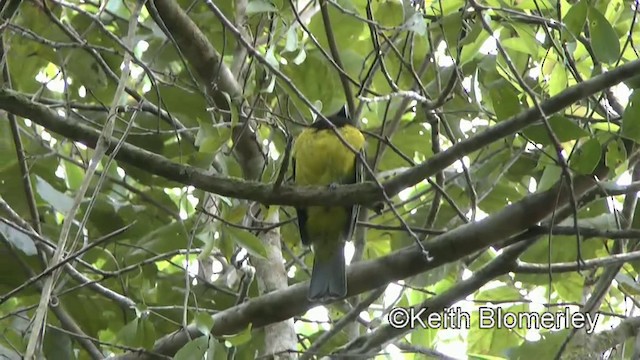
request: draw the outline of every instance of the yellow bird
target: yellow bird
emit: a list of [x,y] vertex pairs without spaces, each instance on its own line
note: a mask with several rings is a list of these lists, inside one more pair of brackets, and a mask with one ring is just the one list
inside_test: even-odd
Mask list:
[[[334,187],[339,184],[347,184],[361,181],[362,171],[356,153],[347,147],[336,133],[356,151],[362,152],[365,144],[364,136],[357,128],[351,125],[344,109],[341,112],[328,118],[335,127],[335,131],[325,120],[319,119],[299,135],[293,147],[293,177],[296,184]],[[358,212],[358,206],[337,207],[317,206],[296,208],[301,241],[305,245],[312,246],[314,257],[312,274],[308,294],[308,300],[323,302],[346,297],[347,292],[344,247],[346,241],[350,240],[354,230]]]

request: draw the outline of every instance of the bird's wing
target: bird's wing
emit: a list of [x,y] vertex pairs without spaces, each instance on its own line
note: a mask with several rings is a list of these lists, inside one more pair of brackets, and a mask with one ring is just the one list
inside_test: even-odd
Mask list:
[[[354,233],[360,208],[359,204],[348,207],[348,212],[350,219],[345,230],[344,236],[346,241],[350,241]],[[355,160],[355,164],[353,176],[350,180],[350,183],[360,183],[364,181],[364,174],[365,172],[364,165],[360,159],[366,159],[365,154],[364,147],[360,152],[360,156],[356,156]]]
[[[307,246],[311,245],[311,243],[307,232],[306,223],[308,218],[307,209],[300,207],[296,207],[297,220],[301,239],[302,243]],[[292,177],[295,184],[296,168],[296,161],[295,157],[292,157],[292,166],[293,168]]]

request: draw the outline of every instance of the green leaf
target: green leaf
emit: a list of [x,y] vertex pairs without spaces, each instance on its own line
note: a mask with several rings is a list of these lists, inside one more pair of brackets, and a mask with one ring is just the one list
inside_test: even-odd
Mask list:
[[426,347],[430,347],[434,345],[437,338],[438,332],[439,329],[435,328],[426,328],[418,327],[410,333],[411,341],[412,344]]
[[298,47],[298,39],[296,29],[295,27],[291,26],[287,32],[286,42],[285,47],[285,51],[290,52],[291,52],[295,51]]
[[423,16],[419,13],[415,13],[407,22],[407,28],[418,35],[425,35],[427,27],[426,23]]
[[568,78],[566,69],[564,65],[560,63],[556,63],[551,74],[551,76],[548,82],[549,86],[548,90],[549,96],[554,96],[560,93],[565,90],[568,86]]
[[[215,155],[211,153],[205,152],[200,152],[196,153],[193,153],[188,156],[186,160],[186,164],[202,169],[207,170],[209,169],[214,159]],[[184,156],[177,159],[173,159],[174,161],[179,162],[182,160],[184,161]]]
[[140,342],[140,346],[146,349],[151,349],[156,341],[156,335],[155,328],[153,322],[151,322],[149,318],[145,316],[145,317],[139,319],[137,326],[137,336]]
[[622,121],[622,127],[621,136],[625,137],[634,141],[637,143],[640,143],[640,92],[634,91],[633,95],[630,97],[629,102],[623,114]]
[[538,341],[526,341],[518,347],[512,348],[507,351],[508,358],[512,360],[531,360],[550,359],[554,358],[565,340],[568,338],[570,330],[564,329],[560,331],[549,331],[540,333],[542,339]]
[[73,203],[73,200],[65,194],[57,190],[42,178],[36,175],[36,190],[40,197],[53,207],[59,212],[63,214],[67,214],[72,207]]
[[486,355],[472,354],[467,354],[468,356],[468,360],[506,360],[506,358],[502,357]]
[[139,319],[135,318],[120,329],[117,334],[116,337],[119,343],[126,346],[137,347],[141,347],[141,342],[137,335],[138,323]]
[[[334,6],[328,6],[328,11],[331,21],[331,25],[335,41],[338,49],[342,49],[357,48],[358,39],[366,30],[368,36],[368,29],[365,23],[348,12],[358,12],[355,2],[349,1],[336,1],[343,10],[339,10]],[[327,35],[321,13],[318,11],[311,19],[308,28],[318,41],[322,48],[329,49]]]
[[522,296],[517,289],[511,286],[504,285],[498,287],[489,289],[478,292],[474,297],[475,301],[492,301],[496,302],[503,301],[516,301],[521,300]]
[[272,66],[277,69],[279,69],[280,64],[276,57],[275,56],[275,47],[271,45],[266,52],[265,56],[265,60]]
[[588,1],[584,0],[580,0],[577,4],[571,6],[569,10],[562,20],[565,26],[562,28],[561,37],[564,41],[574,41],[578,35],[582,32],[586,21],[589,9]]
[[520,102],[516,92],[515,91],[512,86],[499,82],[502,86],[495,86],[490,91],[490,95],[492,100],[494,111],[499,122],[507,119],[514,115],[518,114],[521,110]]
[[213,154],[218,152],[221,147],[230,139],[231,131],[228,127],[214,127],[210,122],[204,121],[199,121],[200,127],[196,138],[195,145],[199,147],[199,152],[209,153]]
[[618,36],[614,29],[604,16],[594,7],[590,7],[588,17],[590,24],[590,31],[593,51],[598,61],[609,64],[615,63],[619,57],[620,53],[620,45]]
[[620,126],[616,124],[608,122],[602,122],[600,123],[596,123],[591,125],[591,129],[607,132],[614,134],[617,134],[620,130]]
[[249,326],[239,333],[236,334],[231,336],[224,337],[225,340],[229,342],[233,346],[238,346],[246,343],[251,340],[252,336],[252,331],[251,333],[252,326],[250,323]]
[[230,231],[225,231],[225,227],[220,227],[220,234],[219,238],[214,241],[214,245],[219,249],[226,259],[230,260],[233,255],[235,251],[236,242],[233,236]]
[[505,48],[513,50],[527,54],[532,56],[536,56],[538,52],[539,48],[538,46],[532,46],[528,43],[521,40],[523,39],[513,37],[513,38],[506,39],[501,42]]
[[[179,114],[184,114],[185,119],[181,119],[186,126],[195,126],[197,119],[211,119],[210,113],[206,110],[208,106],[203,96],[199,96],[187,89],[183,87],[159,84],[153,86],[147,95],[149,100],[158,106],[164,108],[168,111]],[[150,116],[146,118],[150,121],[156,122],[157,118]],[[150,136],[144,136],[144,141],[149,141]],[[153,59],[148,61],[159,60],[155,56]],[[159,122],[157,125],[162,126],[163,122]],[[146,117],[138,116],[138,120]],[[165,56],[164,61],[168,60]],[[155,128],[155,125],[150,127]]]
[[68,188],[72,190],[76,190],[79,189],[83,181],[85,174],[84,170],[76,165],[69,162],[63,162],[65,171],[65,181]]
[[562,173],[560,166],[554,165],[549,165],[544,168],[543,174],[538,184],[537,192],[542,192],[547,190],[551,188],[559,180]]
[[252,255],[257,256],[263,258],[267,258],[267,252],[263,244],[258,237],[253,234],[250,231],[224,225],[222,230],[231,235],[232,239],[239,245],[248,251]]
[[[549,126],[561,143],[566,141],[575,140],[589,135],[589,133],[581,128],[574,122],[571,121],[565,117],[560,115],[555,115],[548,119]],[[531,126],[523,130],[523,134],[533,141],[543,145],[549,145],[553,144],[552,140],[549,137],[548,132],[544,124]]]
[[626,161],[627,157],[626,149],[622,141],[618,139],[617,141],[613,141],[608,144],[606,153],[605,158],[605,162],[607,166],[611,171],[615,171],[616,169]]
[[479,53],[480,49],[484,43],[489,37],[489,33],[482,31],[478,36],[478,38],[470,44],[466,46],[464,46],[461,52],[459,61],[461,66],[475,59],[484,55]]
[[176,221],[170,222],[165,225],[151,228],[143,237],[136,240],[136,243],[139,248],[127,252],[126,257],[132,261],[148,255],[149,251],[160,253],[171,251],[180,248],[184,247],[187,242],[188,236],[187,229],[190,229],[195,219],[192,217],[184,221]]
[[622,288],[624,288],[625,292],[629,293],[633,295],[640,295],[640,285],[632,278],[628,274],[620,272],[616,275],[615,279]]
[[[575,262],[578,255],[575,236],[551,236],[552,239],[537,243],[532,246],[521,256],[521,260],[530,263],[534,263],[543,264],[561,262]],[[602,245],[597,243],[597,241],[586,241],[582,243],[580,254],[584,260],[598,256],[598,251],[602,249]],[[515,280],[520,281],[527,284],[548,285],[548,274],[533,275],[535,276],[521,274],[517,274]],[[556,279],[563,279],[557,281],[565,281],[565,274],[558,274],[554,276],[554,283]],[[572,286],[564,286],[563,289],[567,295],[572,292],[568,289]],[[580,221],[578,226],[585,226]],[[548,245],[550,241],[551,247]],[[545,286],[545,289],[549,288]]]
[[153,323],[147,318],[136,318],[130,322],[120,329],[120,330],[116,336],[120,343],[124,345],[137,348],[142,347],[146,349],[151,349],[156,339],[155,329]]
[[[443,40],[448,44],[458,43],[461,34],[461,30],[462,12],[455,12],[445,16],[439,20],[439,25],[441,28],[441,30],[437,32],[439,37],[441,33],[444,37]],[[450,47],[450,51],[452,52],[452,57],[458,58],[459,55],[457,47]],[[465,32],[466,37],[461,40],[464,41],[473,34],[473,26],[470,31]],[[433,33],[433,29],[429,31]],[[479,34],[475,34],[476,38]],[[476,39],[473,37],[472,41]],[[474,25],[478,22],[474,22]]]
[[251,0],[247,5],[246,11],[247,15],[251,15],[259,13],[277,12],[278,10],[270,1],[266,0]]
[[[396,27],[402,25],[404,18],[404,10],[402,1],[397,0],[382,0],[374,14],[374,20],[384,27]],[[409,29],[413,26],[415,21],[412,17],[408,22]],[[422,22],[422,26],[423,32],[426,31],[426,26],[423,19]],[[423,16],[419,16],[421,20]]]
[[0,222],[0,232],[7,240],[14,247],[18,249],[28,256],[32,256],[37,254],[37,250],[34,241],[27,235],[22,232],[17,230],[3,222]]
[[[471,322],[467,338],[468,344],[467,351],[471,353],[490,355],[501,355],[505,350],[514,345],[522,342],[526,329],[523,327],[527,324],[515,324],[519,325],[512,329],[508,329],[504,324],[498,327],[497,320],[505,318],[504,314],[511,313],[515,314],[528,311],[528,306],[522,304],[508,307],[502,307],[502,317],[498,312],[497,308],[493,309],[494,313],[491,316],[487,310],[479,311],[481,310],[473,311],[471,315]],[[491,324],[488,319],[493,319],[494,324]]]
[[212,232],[205,232],[197,235],[197,238],[205,244],[201,249],[201,253],[197,256],[198,260],[203,260],[209,257],[211,253],[215,247],[215,240],[213,236]]
[[[46,331],[43,346],[43,350],[47,360],[71,360],[76,359],[73,349],[72,342],[69,335],[60,331],[55,328],[51,328]],[[0,356],[0,360],[4,357]]]
[[[336,109],[340,106],[344,104],[343,90],[340,84],[340,79],[334,68],[330,65],[319,51],[315,50],[308,50],[306,57],[303,63],[299,65],[291,65],[283,66],[283,71],[295,82],[298,87],[308,98],[313,103],[318,101],[322,103],[324,109],[325,108],[334,106]],[[294,103],[298,101],[296,96],[291,96]],[[341,55],[345,54],[341,50]]]
[[571,168],[581,174],[591,174],[596,167],[600,160],[602,155],[602,147],[599,141],[595,139],[590,139],[579,147],[571,157],[569,160],[569,164]]
[[305,50],[301,47],[299,52],[297,56],[294,58],[293,62],[295,65],[299,65],[303,63],[305,60],[307,55]]
[[[231,102],[231,99],[228,99],[229,103],[229,107],[231,108],[231,121],[232,125],[231,128],[235,128],[239,123],[240,119],[240,115],[237,106]],[[231,130],[229,128],[229,134],[231,134]]]
[[535,36],[537,30],[534,26],[526,24],[518,23],[513,23],[509,26],[513,27],[516,32],[517,36],[506,40],[518,40],[522,42],[526,49],[519,50],[524,53],[532,56],[537,57],[541,50],[542,50],[540,41],[537,40]]
[[559,297],[564,300],[568,302],[580,302],[582,298],[582,292],[584,285],[584,280],[582,276],[576,273],[567,273],[556,276],[559,278],[553,282],[553,289],[557,292]]
[[635,89],[633,90],[640,88],[640,75],[636,75],[623,81],[623,83],[631,89]]
[[[484,29],[480,21],[475,21],[471,26],[470,30],[467,30],[466,35],[459,41],[461,47],[465,45],[474,43],[483,32],[484,34]],[[459,22],[463,19],[455,17],[454,16],[455,22],[453,22],[459,26]],[[451,34],[456,32],[452,30],[460,31],[458,29],[450,29]],[[460,36],[456,33],[455,36]],[[460,14],[457,15],[460,16]]]
[[203,312],[198,312],[194,318],[194,322],[197,328],[200,332],[206,336],[208,336],[214,324],[213,317],[209,313]]
[[202,336],[188,342],[177,352],[173,358],[175,360],[202,360],[204,356],[208,349],[208,336]]

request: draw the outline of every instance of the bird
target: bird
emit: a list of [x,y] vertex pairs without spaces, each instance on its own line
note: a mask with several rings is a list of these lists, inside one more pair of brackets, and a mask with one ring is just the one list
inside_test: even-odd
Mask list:
[[[350,121],[344,106],[340,112],[328,117],[330,124],[320,117],[296,137],[292,152],[293,184],[305,186],[327,186],[332,189],[341,184],[349,184],[362,181],[363,170],[361,160],[364,156],[359,157],[356,153],[364,154],[365,140],[363,135]],[[345,243],[351,239],[354,231],[359,209],[357,205],[350,206],[319,206],[297,207],[296,210],[301,241],[303,245],[311,246],[314,256],[311,278],[307,296],[309,301],[324,303],[346,297],[347,292],[346,271],[344,248]],[[349,143],[351,150],[345,143]]]

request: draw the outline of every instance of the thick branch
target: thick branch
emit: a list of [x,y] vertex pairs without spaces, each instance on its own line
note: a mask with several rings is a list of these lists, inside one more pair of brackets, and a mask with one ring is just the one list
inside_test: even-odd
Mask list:
[[[510,246],[501,254],[475,273],[469,278],[459,282],[451,288],[442,293],[413,306],[415,310],[428,309],[419,316],[425,320],[430,314],[441,311],[476,291],[481,287],[491,280],[510,271],[514,267],[517,257],[521,255],[535,240],[530,240]],[[377,352],[381,347],[395,339],[411,331],[411,327],[399,328],[395,328],[387,324],[385,324],[347,344],[344,349],[339,352],[346,357],[356,357]]]
[[[567,352],[563,355],[562,359],[601,359],[601,354],[612,348],[624,343],[628,339],[638,335],[640,327],[640,317],[632,317],[624,320],[617,326],[609,330],[605,330],[595,334],[588,334],[580,333],[580,338],[570,344]],[[577,341],[582,339],[582,342]]]
[[[254,182],[247,182],[237,179],[208,174],[204,171],[197,168],[172,162],[160,155],[152,153],[129,144],[124,144],[117,155],[117,159],[152,173],[183,184],[221,195],[258,201],[265,204],[298,205],[328,205],[369,204],[383,200],[383,192],[372,183],[346,185],[330,191],[317,187],[301,189],[286,185],[280,186],[277,191],[273,191],[273,185]],[[417,166],[391,179],[383,184],[388,195],[392,196],[407,187],[412,186],[452,164],[463,156],[477,150],[501,138],[512,134],[539,120],[538,110],[532,108],[492,127],[479,134],[458,143]],[[95,146],[99,132],[71,118],[64,118],[43,105],[35,103],[14,91],[3,89],[0,92],[0,108],[20,116],[28,118],[50,130],[91,147]],[[640,60],[636,60],[577,85],[569,88],[560,94],[542,102],[541,106],[546,114],[551,114],[561,110],[572,103],[618,83],[633,76],[640,71]],[[111,152],[115,146],[116,139],[112,139]]]

